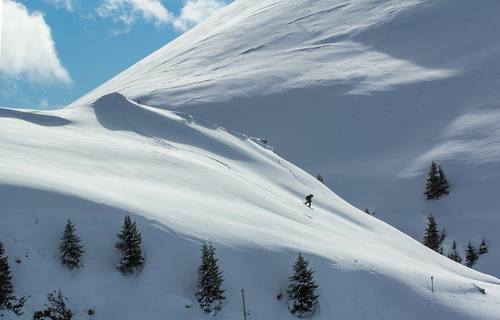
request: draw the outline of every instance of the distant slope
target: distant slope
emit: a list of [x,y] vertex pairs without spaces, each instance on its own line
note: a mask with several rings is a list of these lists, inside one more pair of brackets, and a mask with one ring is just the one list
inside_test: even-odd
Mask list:
[[[432,251],[381,221],[351,206],[311,176],[284,160],[258,141],[182,114],[165,111],[128,101],[122,95],[114,93],[103,97],[92,104],[50,112],[20,112],[1,109],[0,115],[0,194],[1,210],[0,241],[4,242],[14,274],[17,293],[30,296],[25,315],[20,319],[31,319],[33,311],[43,306],[46,292],[61,288],[69,298],[77,319],[87,319],[85,313],[88,308],[96,308],[96,319],[188,319],[213,318],[202,316],[195,302],[196,274],[201,241],[215,242],[226,280],[224,287],[228,298],[218,319],[236,319],[241,316],[240,289],[245,288],[251,319],[292,319],[284,301],[276,301],[276,295],[286,288],[292,262],[299,251],[309,257],[319,285],[320,305],[314,319],[373,319],[497,319],[500,300],[500,280],[457,264]],[[118,256],[113,244],[126,211],[133,216],[143,234],[146,263],[144,270],[137,275],[124,277],[114,269]],[[60,267],[57,250],[58,240],[67,218],[74,220],[86,250],[83,270],[70,272]],[[313,211],[302,204],[303,195],[311,192],[315,194]],[[436,292],[432,294],[429,287],[430,276],[434,276]],[[484,287],[488,295],[480,295],[472,284]]]
[[[500,223],[498,191],[500,187],[500,90],[500,17],[500,2],[495,0],[476,1],[460,0],[422,1],[384,0],[336,1],[278,0],[238,0],[202,24],[175,40],[80,99],[74,105],[94,100],[108,92],[118,91],[129,97],[162,108],[176,108],[252,135],[266,138],[277,148],[277,152],[313,174],[321,173],[330,187],[356,206],[376,211],[378,216],[418,239],[422,238],[426,215],[432,211],[449,233],[448,247],[455,238],[463,255],[467,240],[478,244],[483,237],[491,244],[490,254],[481,257],[477,269],[500,276],[500,238],[496,229]],[[426,168],[432,160],[439,160],[450,179],[452,190],[447,198],[434,202],[424,201],[423,196]]]

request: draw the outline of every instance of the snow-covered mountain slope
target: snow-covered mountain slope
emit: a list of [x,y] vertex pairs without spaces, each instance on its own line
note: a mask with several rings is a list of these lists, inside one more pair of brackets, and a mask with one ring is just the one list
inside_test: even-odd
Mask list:
[[390,88],[396,85],[447,78],[456,73],[454,69],[444,68],[429,68],[401,59],[396,59],[356,40],[352,36],[374,28],[397,15],[413,8],[423,1],[383,1],[377,0],[343,1],[322,0],[318,1],[296,0],[292,1],[268,0],[250,1],[236,1],[216,14],[207,21],[180,37],[82,98],[78,102],[92,101],[106,93],[117,91],[157,106],[174,107],[183,105],[226,101],[232,98],[251,97],[287,92],[292,88],[344,85],[344,91],[352,93],[365,94]]
[[[79,100],[75,104],[93,101],[105,93],[119,91],[128,97],[162,108],[175,108],[252,135],[266,138],[277,148],[277,152],[312,174],[322,173],[330,187],[355,206],[377,212],[377,216],[418,239],[422,238],[426,216],[431,210],[449,233],[448,247],[455,238],[463,255],[467,240],[477,245],[483,237],[491,244],[490,254],[481,257],[477,269],[500,276],[500,239],[497,230],[500,223],[498,191],[500,187],[500,90],[500,2],[495,0],[474,1],[464,0],[356,0],[237,0],[208,20],[128,69]],[[451,181],[451,194],[443,199],[429,203],[423,197],[426,170],[432,160],[440,161]]]
[[[46,292],[60,288],[68,297],[76,319],[87,319],[86,310],[96,308],[94,319],[213,319],[201,314],[195,302],[196,276],[200,245],[204,240],[215,243],[225,277],[226,301],[217,319],[242,319],[240,289],[245,288],[250,312],[249,319],[292,319],[285,302],[276,300],[276,295],[286,288],[293,260],[299,250],[309,258],[319,286],[320,304],[314,319],[452,319],[498,319],[500,302],[500,280],[457,264],[429,249],[385,223],[354,208],[311,176],[278,156],[270,148],[256,140],[195,119],[185,114],[161,110],[129,101],[119,94],[113,93],[92,103],[50,112],[0,110],[0,190],[1,214],[0,239],[5,245],[13,271],[17,294],[30,296],[23,319],[31,319],[33,311],[44,306]],[[119,256],[113,246],[126,211],[130,213],[142,232],[146,261],[145,268],[137,275],[124,277],[113,268]],[[75,222],[85,247],[84,269],[69,272],[60,265],[57,251],[59,238],[68,217]],[[313,211],[302,204],[303,195],[315,193]],[[430,292],[430,276],[435,278],[435,293]],[[479,294],[474,284],[486,289],[487,295]],[[194,304],[193,310],[184,306]]]

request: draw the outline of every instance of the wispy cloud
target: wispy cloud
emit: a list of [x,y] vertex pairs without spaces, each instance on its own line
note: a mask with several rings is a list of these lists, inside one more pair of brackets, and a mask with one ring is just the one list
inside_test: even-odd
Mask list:
[[67,83],[71,82],[70,76],[59,60],[51,33],[51,29],[46,23],[42,14],[38,12],[29,12],[25,6],[17,2],[10,0],[0,0],[3,5],[3,18],[1,21],[0,69],[0,73],[10,77],[21,78],[36,82],[55,81]]
[[138,19],[143,19],[147,21],[152,22],[158,25],[170,23],[174,20],[174,16],[170,12],[161,2],[160,0],[105,0],[102,4],[97,7],[97,14],[102,17],[108,17],[113,19],[114,21],[123,23],[128,26],[134,23]]
[[179,17],[176,18],[174,25],[176,28],[184,31],[202,22],[206,19],[212,15],[217,11],[226,5],[225,1],[221,0],[188,0],[184,6]]
[[40,100],[40,107],[43,109],[47,109],[49,107],[49,103],[48,99],[44,98]]
[[73,4],[73,0],[44,0],[44,2],[45,2],[56,7],[57,8],[61,8],[65,9],[69,11],[73,11],[74,7]]
[[96,11],[99,16],[105,18],[110,18],[117,23],[121,23],[126,26],[125,32],[135,23],[140,19],[159,25],[173,25],[176,29],[184,31],[203,21],[215,12],[226,5],[226,1],[222,0],[187,0],[182,8],[179,16],[175,16],[163,3],[161,0],[105,0],[97,7]]

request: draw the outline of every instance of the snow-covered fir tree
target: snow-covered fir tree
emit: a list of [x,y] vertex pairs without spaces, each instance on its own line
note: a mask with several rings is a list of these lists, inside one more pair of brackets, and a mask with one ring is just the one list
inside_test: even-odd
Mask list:
[[423,244],[433,250],[437,252],[442,253],[442,244],[446,237],[446,234],[444,228],[441,234],[438,230],[438,226],[434,217],[431,212],[427,218],[427,225],[424,236],[423,240]]
[[201,309],[206,313],[216,313],[221,310],[223,300],[225,300],[224,291],[222,285],[224,280],[222,271],[219,270],[218,261],[215,257],[215,247],[211,244],[204,243],[202,247],[201,263],[198,269],[198,290],[196,294]]
[[144,258],[143,258],[141,245],[142,241],[141,235],[137,228],[136,223],[132,221],[128,214],[124,219],[124,223],[122,227],[122,231],[117,235],[119,239],[115,246],[115,247],[121,251],[122,255],[119,263],[116,268],[124,274],[132,273],[144,265]]
[[74,314],[68,306],[67,307],[68,300],[63,294],[61,290],[58,290],[48,294],[48,303],[46,306],[45,313],[50,319],[65,320],[70,320]]
[[84,252],[81,243],[80,245],[81,240],[76,233],[76,227],[74,223],[70,220],[68,220],[63,234],[59,248],[60,250],[60,255],[62,264],[70,270],[77,268],[82,266],[81,261],[81,257]]
[[487,253],[488,252],[488,248],[484,239],[483,238],[480,244],[478,252],[480,255],[483,254]]
[[314,309],[318,302],[318,296],[314,293],[318,287],[313,278],[313,271],[309,269],[309,262],[300,254],[299,254],[293,266],[293,275],[289,277],[290,283],[287,291],[289,299],[289,308],[291,313],[299,317],[311,313]]
[[14,289],[12,283],[12,278],[9,263],[8,265],[8,260],[6,256],[4,256],[4,249],[3,244],[4,243],[0,242],[0,310],[4,309],[8,309],[8,306],[11,302],[14,297]]
[[459,253],[458,253],[456,241],[453,241],[452,248],[450,252],[448,254],[448,258],[457,262],[460,263],[462,262],[462,259]]
[[433,160],[429,169],[428,173],[428,177],[426,183],[426,188],[425,195],[427,200],[439,199],[442,195],[449,194],[449,186],[448,181],[444,172],[442,168]]
[[475,248],[472,246],[471,242],[469,242],[467,247],[465,259],[466,263],[466,267],[467,266],[471,268],[474,266],[479,257],[477,253]]

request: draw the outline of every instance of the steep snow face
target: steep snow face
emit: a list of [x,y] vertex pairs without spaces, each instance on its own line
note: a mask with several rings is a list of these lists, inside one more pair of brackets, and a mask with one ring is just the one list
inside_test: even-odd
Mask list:
[[[286,288],[295,254],[302,251],[311,261],[319,287],[320,303],[314,319],[369,319],[375,316],[386,319],[427,318],[438,319],[497,319],[500,300],[500,280],[464,267],[434,252],[383,222],[351,206],[310,175],[276,155],[271,148],[257,140],[193,118],[186,114],[162,110],[130,101],[115,92],[92,103],[53,112],[33,112],[0,110],[0,194],[1,210],[0,241],[4,242],[13,271],[17,294],[30,296],[23,319],[31,319],[33,311],[43,307],[46,292],[62,288],[76,314],[75,319],[87,319],[86,310],[96,308],[95,319],[157,319],[168,317],[175,319],[204,319],[196,303],[196,271],[201,243],[206,240],[215,243],[220,263],[225,275],[226,302],[217,319],[236,319],[241,317],[240,289],[245,288],[251,319],[292,319],[285,302],[276,300],[276,295]],[[119,257],[113,246],[125,212],[130,213],[142,232],[146,263],[145,268],[137,275],[124,277],[113,268]],[[75,222],[85,250],[83,269],[70,272],[60,266],[57,249],[59,237],[68,218]],[[303,206],[302,199],[308,193],[314,193],[313,210]],[[486,288],[487,295],[480,295],[474,285]],[[434,294],[430,290],[430,276],[434,277]]]
[[[500,2],[495,0],[476,2],[465,0],[422,1],[402,0],[317,1],[295,0],[238,0],[205,22],[109,81],[75,103],[92,101],[108,92],[119,91],[127,96],[161,108],[176,108],[255,136],[265,137],[277,148],[277,152],[312,174],[322,173],[328,184],[341,196],[358,207],[377,211],[377,216],[418,239],[422,239],[426,214],[433,212],[441,226],[445,226],[449,236],[447,247],[456,239],[463,255],[467,240],[477,244],[485,237],[492,249],[488,255],[482,256],[476,268],[499,276],[500,254],[497,227],[500,223],[498,191],[500,187],[500,135],[498,127],[500,88]],[[449,176],[452,194],[442,200],[427,202],[423,197],[426,170],[432,160],[440,162]]]
[[82,102],[94,100],[106,92],[119,91],[126,95],[155,105],[169,107],[186,104],[225,101],[235,97],[245,97],[282,92],[297,88],[338,85],[350,86],[349,93],[368,94],[374,91],[385,90],[393,86],[425,80],[429,81],[449,77],[455,74],[455,70],[446,68],[441,69],[427,68],[406,60],[395,58],[351,38],[352,34],[357,34],[417,5],[423,1],[381,1],[377,0],[347,1],[320,0],[316,1],[292,1],[260,0],[256,1],[236,1],[216,14],[205,23],[149,56],[80,100]]

